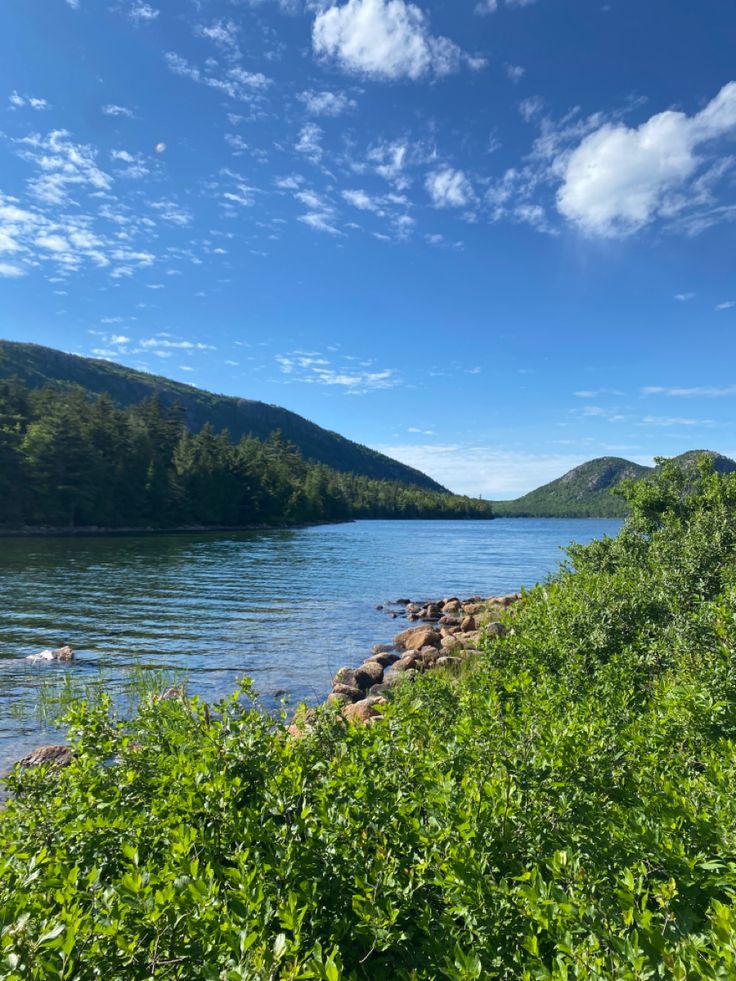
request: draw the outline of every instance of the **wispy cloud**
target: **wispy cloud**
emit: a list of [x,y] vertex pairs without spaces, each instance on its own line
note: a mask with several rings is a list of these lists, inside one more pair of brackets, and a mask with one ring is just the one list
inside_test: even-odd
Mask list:
[[725,301],[718,304],[715,309],[720,312],[732,309],[736,307],[736,301],[732,300],[728,301]]
[[270,80],[261,72],[249,72],[238,66],[228,68],[215,75],[214,67],[203,70],[192,64],[188,60],[173,52],[166,52],[164,57],[171,72],[221,92],[234,100],[251,102],[259,92],[263,92],[270,84]]
[[282,375],[288,376],[289,381],[340,388],[347,394],[356,395],[393,388],[400,384],[400,379],[395,370],[387,368],[376,369],[371,362],[360,363],[357,368],[352,360],[345,358],[339,364],[317,352],[292,351],[286,354],[276,355],[275,360]]
[[123,106],[115,104],[107,104],[102,106],[101,110],[103,114],[114,117],[121,117],[134,118],[134,114],[132,110]]
[[648,386],[641,389],[641,395],[646,396],[662,395],[671,397],[690,398],[702,397],[707,398],[714,398],[727,397],[736,395],[736,384],[725,386],[701,386],[683,387],[661,386]]
[[669,427],[710,427],[716,424],[714,420],[683,417],[675,417],[667,416],[663,417],[657,416],[647,416],[642,419],[642,424],[646,426]]
[[50,108],[46,99],[25,95],[20,95],[17,91],[13,91],[9,97],[9,103],[11,110],[19,109],[27,107],[37,111],[45,110]]

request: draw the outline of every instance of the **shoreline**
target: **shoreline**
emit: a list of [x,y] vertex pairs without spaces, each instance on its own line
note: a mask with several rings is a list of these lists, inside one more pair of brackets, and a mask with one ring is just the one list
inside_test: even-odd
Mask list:
[[291,524],[272,524],[223,526],[194,525],[166,528],[144,527],[125,527],[117,528],[96,526],[75,528],[34,526],[15,529],[0,528],[0,538],[86,538],[109,537],[126,537],[212,533],[216,534],[258,531],[284,531],[343,524],[354,523],[356,519],[347,519],[319,521]]

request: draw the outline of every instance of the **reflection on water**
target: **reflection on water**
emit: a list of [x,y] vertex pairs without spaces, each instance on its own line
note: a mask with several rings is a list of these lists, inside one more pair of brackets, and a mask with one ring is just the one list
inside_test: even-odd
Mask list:
[[[273,705],[276,692],[286,691],[293,700],[321,701],[327,692],[331,675],[340,665],[357,663],[373,644],[387,641],[400,627],[374,608],[384,600],[512,591],[545,578],[562,559],[561,546],[617,532],[619,521],[500,519],[494,522],[361,522],[288,531],[83,539],[0,539],[0,768],[45,737],[34,717],[20,719],[12,707],[34,695],[43,679],[62,679],[65,672],[73,672],[75,679],[96,678],[102,668],[112,688],[123,685],[131,667],[141,665],[187,672],[190,690],[212,700],[230,693],[243,673],[251,675],[266,705]],[[22,660],[27,654],[68,643],[76,649],[77,659],[72,666],[32,665]]]

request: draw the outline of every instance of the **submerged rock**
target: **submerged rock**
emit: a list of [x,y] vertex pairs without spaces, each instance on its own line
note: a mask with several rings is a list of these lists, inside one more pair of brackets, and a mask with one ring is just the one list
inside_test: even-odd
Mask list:
[[18,762],[21,767],[33,767],[46,765],[55,768],[62,768],[70,765],[73,757],[73,750],[68,746],[58,745],[42,746],[33,751]]
[[33,663],[38,662],[52,662],[56,661],[66,663],[70,662],[74,659],[75,653],[71,646],[66,645],[56,649],[50,649],[44,650],[36,654],[29,655],[26,659]]

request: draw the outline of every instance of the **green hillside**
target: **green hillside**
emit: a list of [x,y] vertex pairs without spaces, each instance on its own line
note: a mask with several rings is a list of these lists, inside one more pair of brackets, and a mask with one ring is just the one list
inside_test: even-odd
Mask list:
[[[513,501],[494,502],[493,509],[496,517],[574,517],[625,518],[629,512],[629,505],[623,497],[612,494],[612,490],[626,480],[638,480],[653,474],[657,468],[643,466],[619,457],[602,457],[584,463],[557,479]],[[698,458],[704,455],[711,457],[716,472],[726,474],[736,471],[736,462],[716,452],[707,450],[691,450],[673,459],[675,463],[687,470],[695,469]]]
[[378,480],[398,482],[434,491],[445,491],[443,487],[421,472],[325,429],[286,409],[258,401],[218,395],[162,377],[140,372],[112,362],[90,359],[33,344],[0,341],[0,378],[16,377],[33,389],[48,385],[63,386],[79,385],[94,395],[107,395],[117,404],[124,407],[132,406],[153,395],[158,395],[165,408],[177,404],[183,406],[185,423],[192,432],[198,432],[208,423],[216,431],[227,429],[235,441],[247,434],[265,440],[278,429],[287,441],[295,445],[306,459],[318,462],[342,473],[352,473]]

